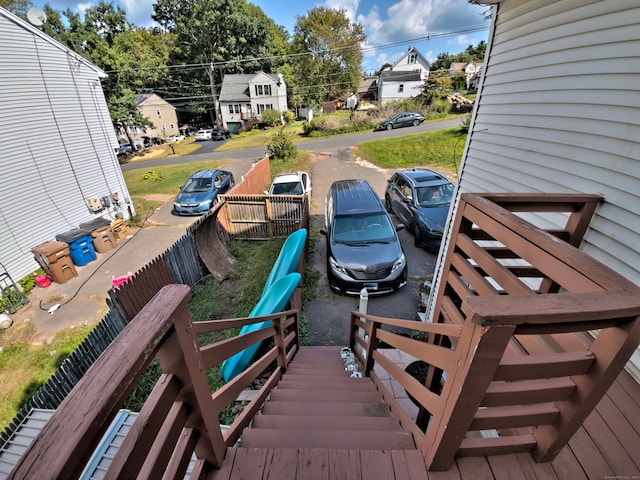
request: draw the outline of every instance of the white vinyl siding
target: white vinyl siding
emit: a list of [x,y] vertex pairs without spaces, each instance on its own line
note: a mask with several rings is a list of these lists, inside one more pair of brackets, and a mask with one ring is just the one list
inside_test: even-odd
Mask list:
[[606,200],[598,208],[580,248],[634,282],[640,284],[640,5],[637,0],[564,0],[560,2],[544,0],[506,0],[492,9],[494,19],[482,82],[459,177],[459,190],[463,192],[532,192],[555,193],[571,192],[601,194]]
[[[33,247],[98,216],[88,210],[86,198],[92,196],[103,197],[117,191],[121,199],[130,198],[114,151],[117,143],[100,83],[101,71],[54,41],[7,13],[1,13],[0,18],[0,123],[4,136],[0,157],[3,185],[0,191],[0,243],[2,250],[0,261],[16,281],[39,268],[30,251]],[[112,219],[114,210],[100,212],[105,218]],[[123,203],[121,212],[128,218],[127,208]]]

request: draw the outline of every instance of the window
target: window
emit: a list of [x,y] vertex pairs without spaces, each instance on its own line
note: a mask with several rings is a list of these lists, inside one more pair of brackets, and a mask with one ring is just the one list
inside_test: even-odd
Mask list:
[[398,92],[401,93],[404,91],[404,86],[403,84],[399,84],[398,88]]
[[162,115],[160,110],[158,109],[157,108],[156,113],[158,118],[162,118]]
[[273,109],[273,108],[272,104],[258,104],[257,107],[257,112],[259,116],[263,111]]
[[232,114],[237,114],[241,113],[240,105],[238,104],[231,104],[227,107],[229,107],[229,113]]
[[270,96],[271,94],[271,85],[267,84],[263,85],[255,85],[255,95],[258,96]]
[[409,53],[408,62],[409,64],[413,64],[416,63],[417,59],[417,55],[415,53],[411,53],[410,55]]
[[136,126],[128,126],[127,129],[131,134],[136,134],[140,133],[138,127]]

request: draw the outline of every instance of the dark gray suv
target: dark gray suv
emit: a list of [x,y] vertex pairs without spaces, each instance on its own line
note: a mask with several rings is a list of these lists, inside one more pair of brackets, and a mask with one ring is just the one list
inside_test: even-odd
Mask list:
[[366,180],[353,179],[337,181],[333,183],[325,201],[325,225],[320,231],[326,237],[327,249],[327,269],[329,284],[332,290],[342,294],[358,295],[364,287],[371,295],[390,293],[406,284],[407,278],[407,268],[405,256],[396,232],[404,226],[401,224],[394,226],[381,200]]

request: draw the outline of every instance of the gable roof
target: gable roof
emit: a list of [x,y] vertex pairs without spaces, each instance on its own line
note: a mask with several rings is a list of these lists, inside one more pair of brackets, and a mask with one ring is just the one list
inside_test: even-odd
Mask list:
[[154,107],[159,105],[157,104],[161,104],[164,106],[168,106],[174,108],[174,106],[160,97],[159,95],[152,93],[151,94],[147,93],[148,94],[135,94],[135,101],[137,106],[141,106],[147,103],[152,103]]
[[275,83],[280,83],[281,79],[279,75],[262,72],[258,72],[253,74],[224,74],[222,85],[219,96],[219,101],[250,101],[251,98],[249,92],[249,83],[259,75],[267,76],[270,79]]
[[410,47],[405,54],[400,57],[393,65],[391,69],[396,66],[400,64],[400,62],[411,54],[416,54],[417,56],[421,61],[420,63],[422,63],[426,65],[430,68],[431,66],[430,62],[414,47]]
[[33,26],[24,20],[5,9],[0,6],[0,15],[45,41],[69,56],[74,58],[74,61],[80,62],[96,72],[98,76],[103,78],[108,76],[104,71],[86,59],[69,48]]

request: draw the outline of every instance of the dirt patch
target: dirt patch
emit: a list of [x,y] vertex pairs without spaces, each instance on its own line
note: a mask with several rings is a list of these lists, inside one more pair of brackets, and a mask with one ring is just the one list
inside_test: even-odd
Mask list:
[[167,202],[172,200],[175,196],[176,195],[164,194],[149,194],[151,195],[146,195],[141,197],[139,197],[145,200],[154,201]]

